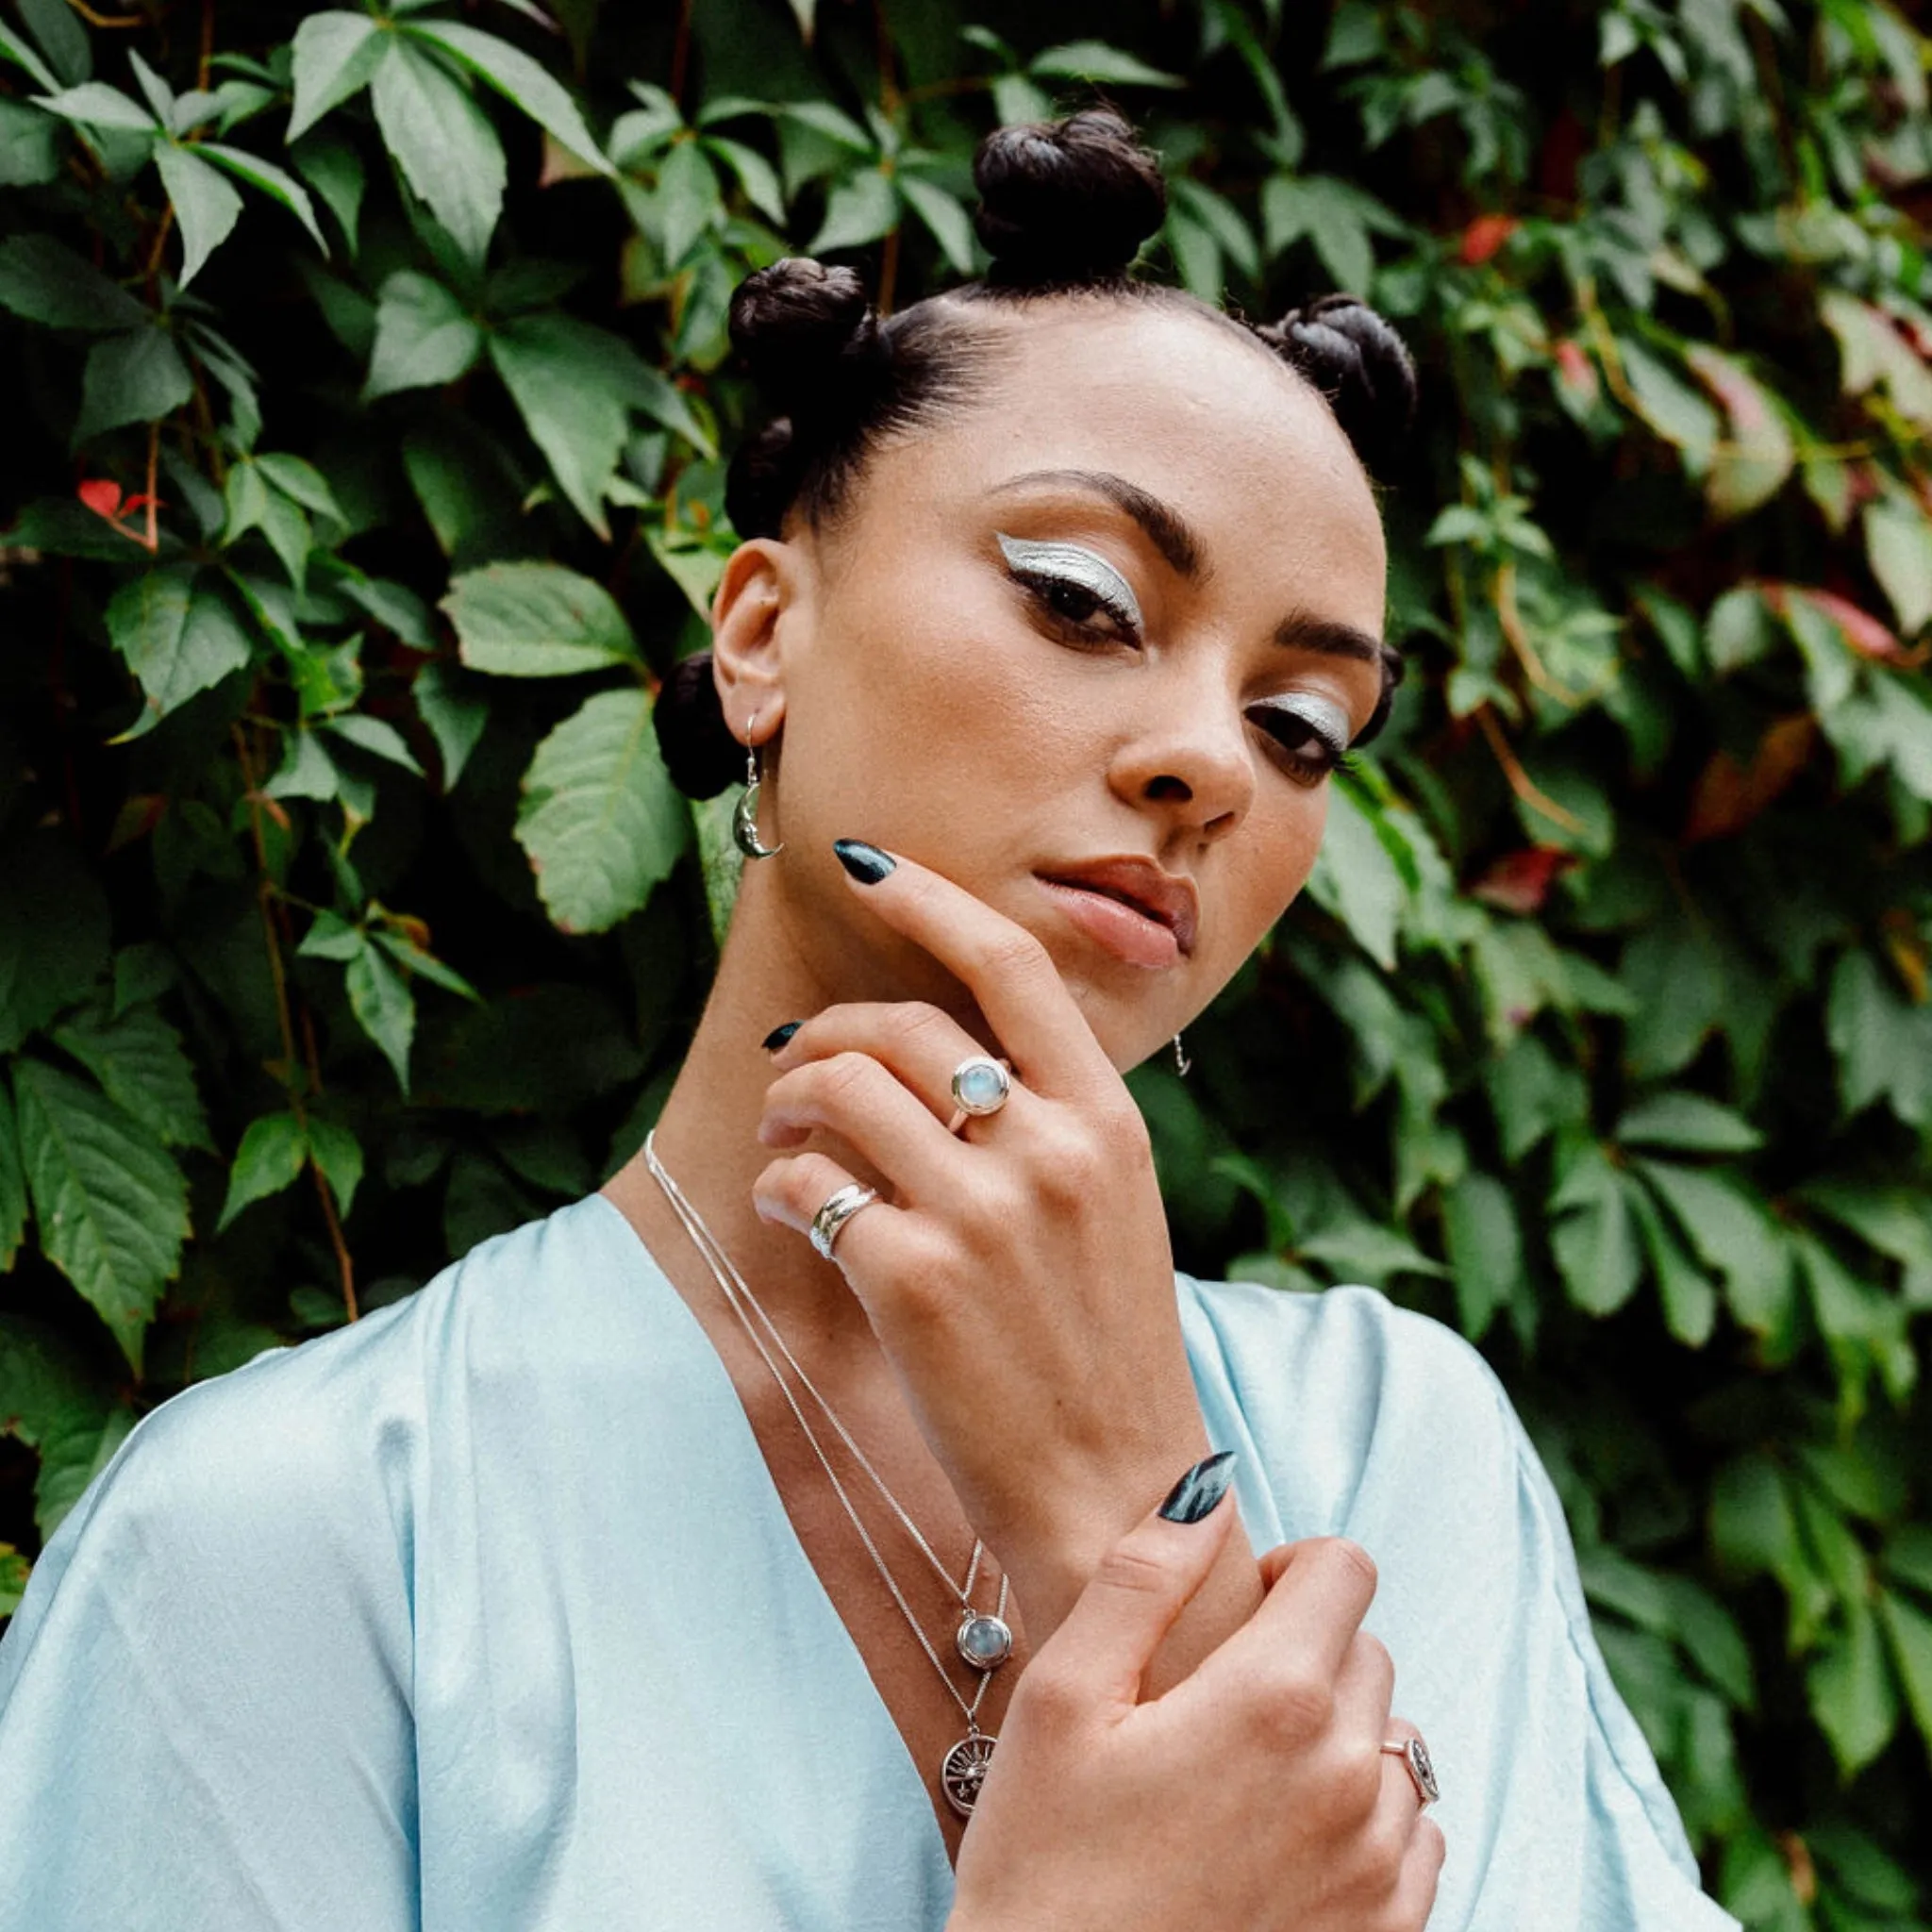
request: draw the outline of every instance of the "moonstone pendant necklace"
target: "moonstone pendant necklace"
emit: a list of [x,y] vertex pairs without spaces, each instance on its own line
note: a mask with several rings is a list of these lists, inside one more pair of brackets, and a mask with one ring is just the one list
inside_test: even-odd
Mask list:
[[[1006,1618],[1010,1580],[1003,1575],[993,1611],[977,1610],[971,1600],[985,1554],[983,1542],[976,1539],[964,1584],[958,1584],[822,1393],[815,1387],[724,1250],[658,1158],[653,1132],[644,1142],[645,1164],[711,1273],[726,1302],[772,1375],[870,1558],[934,1670],[966,1720],[967,1734],[945,1752],[939,1770],[940,1789],[954,1811],[966,1818],[974,1811],[997,1740],[978,1726],[977,1715],[993,1673],[1011,1657],[1012,1634]],[[960,1694],[873,1539],[778,1363],[780,1357],[961,1607],[954,1643],[962,1660],[979,1676],[970,1702]]]

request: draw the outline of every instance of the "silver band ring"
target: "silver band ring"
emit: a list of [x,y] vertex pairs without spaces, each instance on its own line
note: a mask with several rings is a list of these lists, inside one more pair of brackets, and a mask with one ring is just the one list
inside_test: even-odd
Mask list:
[[1424,1807],[1440,1800],[1441,1790],[1427,1746],[1419,1735],[1404,1740],[1387,1740],[1378,1747],[1382,1753],[1398,1757],[1403,1761],[1416,1790],[1420,1804]]
[[968,1119],[991,1116],[1005,1108],[1012,1087],[1007,1063],[985,1055],[974,1055],[961,1061],[953,1074],[950,1085],[956,1109],[946,1130],[958,1134]]
[[834,1247],[840,1232],[848,1221],[878,1198],[876,1191],[858,1183],[848,1183],[829,1196],[814,1216],[808,1234],[811,1245],[822,1257],[829,1261],[834,1258]]

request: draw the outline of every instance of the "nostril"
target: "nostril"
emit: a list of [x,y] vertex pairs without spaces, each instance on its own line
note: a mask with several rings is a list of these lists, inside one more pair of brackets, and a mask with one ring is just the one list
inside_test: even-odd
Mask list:
[[1193,796],[1192,789],[1180,777],[1170,774],[1162,774],[1150,780],[1145,789],[1146,798],[1157,801],[1190,802]]

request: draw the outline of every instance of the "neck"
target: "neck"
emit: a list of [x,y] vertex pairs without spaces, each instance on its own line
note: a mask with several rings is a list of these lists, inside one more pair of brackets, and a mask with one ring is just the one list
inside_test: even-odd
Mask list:
[[[773,1069],[761,1042],[778,1024],[806,1019],[854,992],[824,983],[814,972],[805,948],[787,942],[781,896],[754,863],[746,871],[737,912],[696,1036],[657,1126],[654,1145],[662,1163],[800,1356],[873,1358],[874,1347],[863,1313],[837,1269],[819,1258],[800,1233],[761,1222],[753,1208],[752,1185],[775,1156],[756,1138]],[[604,1191],[633,1223],[661,1267],[695,1307],[716,1295],[716,1285],[638,1152]],[[864,1180],[876,1178],[841,1142],[824,1149]]]

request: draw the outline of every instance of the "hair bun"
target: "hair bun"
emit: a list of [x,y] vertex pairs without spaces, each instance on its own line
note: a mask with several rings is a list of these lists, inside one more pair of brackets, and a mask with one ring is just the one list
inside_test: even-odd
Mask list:
[[797,258],[782,259],[749,275],[734,292],[729,310],[729,337],[761,391],[777,412],[793,414],[815,402],[824,403],[839,371],[863,365],[877,346],[877,321],[861,277],[852,269]]
[[1371,474],[1379,473],[1399,452],[1413,420],[1417,400],[1417,377],[1413,361],[1404,341],[1381,315],[1351,294],[1330,294],[1287,314],[1279,323],[1256,331],[1326,396],[1338,421]]
[[983,140],[975,156],[974,177],[981,198],[974,227],[993,260],[987,281],[1008,287],[1076,286],[1119,279],[1144,242],[1160,228],[1166,207],[1166,191],[1157,158],[1138,142],[1131,125],[1111,111],[1092,108],[1060,121],[1002,127]]
[[745,753],[726,724],[715,683],[711,652],[705,650],[679,660],[660,688],[653,711],[655,732],[667,772],[681,793],[693,798],[708,798],[726,789],[742,775]]

